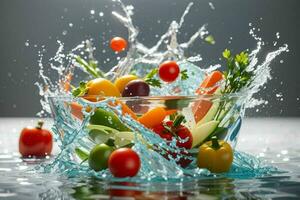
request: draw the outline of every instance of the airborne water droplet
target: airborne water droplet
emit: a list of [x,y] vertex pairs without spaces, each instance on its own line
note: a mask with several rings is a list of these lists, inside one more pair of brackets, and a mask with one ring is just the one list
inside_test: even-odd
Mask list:
[[67,35],[68,31],[67,33],[67,30],[63,30],[62,35],[65,35],[63,36]]

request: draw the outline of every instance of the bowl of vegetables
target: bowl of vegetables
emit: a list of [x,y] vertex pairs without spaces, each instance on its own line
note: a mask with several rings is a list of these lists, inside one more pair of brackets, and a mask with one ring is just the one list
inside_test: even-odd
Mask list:
[[[193,168],[202,166],[200,153],[203,146],[211,147],[217,150],[227,145],[231,152],[228,159],[232,161],[232,150],[236,146],[244,112],[244,106],[248,95],[241,90],[248,85],[251,79],[251,72],[244,70],[248,64],[248,55],[244,53],[239,54],[233,59],[229,53],[225,51],[222,55],[228,60],[229,70],[222,72],[217,70],[207,73],[196,89],[194,95],[170,95],[154,96],[148,95],[153,87],[160,84],[159,80],[155,79],[154,75],[169,84],[177,79],[185,79],[188,74],[174,61],[167,61],[160,65],[158,69],[153,70],[143,78],[132,74],[125,75],[118,77],[113,81],[99,76],[87,82],[81,82],[78,87],[73,87],[72,94],[48,97],[55,122],[54,130],[62,147],[67,147],[71,154],[72,162],[88,167],[92,170],[99,171],[110,168],[110,155],[120,149],[134,149],[139,156],[139,162],[143,162],[143,156],[150,152],[154,152],[162,158],[175,164],[180,168]],[[239,77],[234,77],[238,74],[233,69],[237,64],[239,68]],[[229,170],[230,164],[225,170]]]

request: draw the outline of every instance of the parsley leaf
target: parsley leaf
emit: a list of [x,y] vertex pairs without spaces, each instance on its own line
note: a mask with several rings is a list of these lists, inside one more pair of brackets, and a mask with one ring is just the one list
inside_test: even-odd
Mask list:
[[154,78],[155,76],[156,74],[157,76],[158,70],[157,68],[156,68],[152,70],[144,77],[144,81],[150,85],[154,87],[158,87],[161,88],[161,84],[160,80],[156,79],[158,78]]
[[180,72],[181,74],[181,79],[183,80],[187,80],[189,77],[187,73],[187,69],[185,69]]
[[87,93],[88,89],[86,85],[87,85],[86,82],[80,82],[79,87],[75,88],[73,88],[72,93],[73,96],[76,97],[85,95]]

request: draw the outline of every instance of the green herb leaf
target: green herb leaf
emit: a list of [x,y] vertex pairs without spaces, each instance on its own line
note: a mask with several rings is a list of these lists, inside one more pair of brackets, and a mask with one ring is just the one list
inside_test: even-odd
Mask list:
[[157,76],[158,70],[157,68],[156,68],[152,70],[144,77],[144,81],[150,85],[154,87],[158,87],[161,88],[161,84],[160,80],[156,79],[158,78],[154,78],[155,76],[156,74]]
[[212,35],[208,35],[204,40],[208,43],[212,45],[216,44],[215,43],[215,40],[213,36]]
[[225,49],[223,53],[223,57],[227,59],[229,59],[231,56],[231,52],[227,49]]
[[181,79],[183,80],[187,80],[189,77],[187,73],[187,69],[185,69],[180,72],[181,74]]
[[79,87],[75,88],[72,89],[72,95],[75,97],[82,96],[86,94],[88,90],[87,86],[86,88],[86,83],[84,82],[80,82]]

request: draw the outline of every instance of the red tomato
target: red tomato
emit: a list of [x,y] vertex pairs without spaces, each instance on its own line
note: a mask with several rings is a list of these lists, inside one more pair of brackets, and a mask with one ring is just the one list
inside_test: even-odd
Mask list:
[[[157,126],[153,128],[153,131],[159,135],[162,138],[168,141],[172,141],[173,137],[178,137],[178,140],[176,144],[177,146],[182,148],[183,147],[187,149],[190,149],[192,146],[192,135],[188,128],[182,125],[180,125],[177,127],[173,127],[173,121],[167,121],[169,122],[164,122]],[[182,143],[179,139],[183,140],[187,139],[187,141],[183,142]]]
[[178,65],[175,61],[166,61],[160,65],[159,68],[159,75],[162,80],[166,82],[171,82],[175,81],[178,76],[180,72],[180,69]]
[[24,128],[21,133],[19,140],[19,151],[23,157],[33,156],[40,157],[46,156],[51,154],[53,144],[52,135],[48,130],[42,129],[43,123],[44,122],[40,121],[39,120],[38,125],[36,128],[30,127]]
[[113,51],[120,52],[126,49],[127,45],[127,41],[124,38],[120,37],[114,37],[110,42],[110,46]]
[[[153,130],[156,133],[162,138],[166,140],[167,142],[171,142],[174,137],[177,137],[177,141],[176,145],[179,147],[189,149],[193,146],[192,145],[193,140],[192,135],[188,128],[182,125],[177,125],[179,126],[174,127],[174,122],[172,121],[167,121],[169,122],[164,122],[159,125],[154,127]],[[181,157],[177,162],[180,166],[184,168],[188,166],[191,162],[193,160],[191,160],[187,158]],[[168,158],[169,160],[168,155],[171,155],[174,159],[177,157],[178,153],[174,153],[169,152],[168,154],[163,156],[165,156],[167,160]],[[187,155],[189,154],[183,151],[178,154],[189,156]],[[188,140],[184,142],[183,142],[179,140]]]
[[108,163],[108,166],[112,174],[116,177],[131,177],[135,176],[138,172],[141,164],[140,159],[137,153],[131,149],[129,148],[121,148],[116,150],[110,155]]
[[143,192],[137,190],[129,189],[123,189],[126,187],[137,187],[137,184],[128,182],[122,182],[118,183],[118,186],[123,186],[124,188],[122,189],[113,188],[109,189],[109,192],[111,199],[118,199],[118,197],[136,197],[141,196]]

